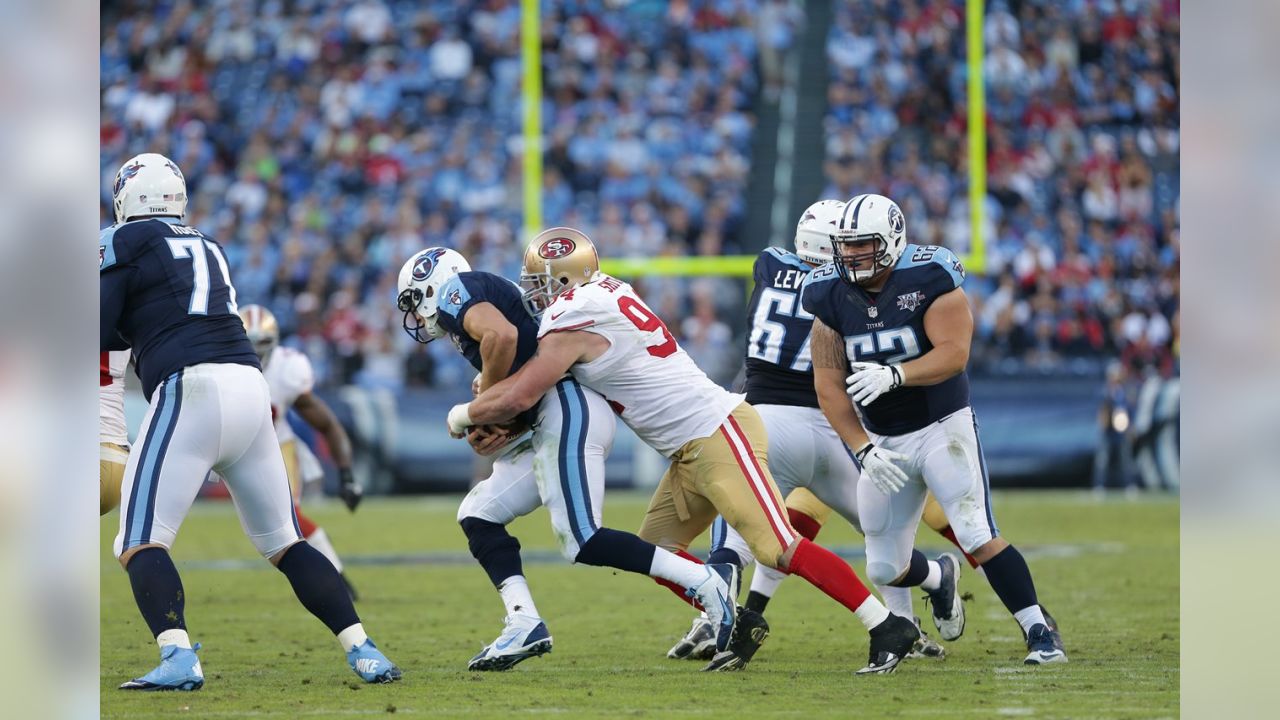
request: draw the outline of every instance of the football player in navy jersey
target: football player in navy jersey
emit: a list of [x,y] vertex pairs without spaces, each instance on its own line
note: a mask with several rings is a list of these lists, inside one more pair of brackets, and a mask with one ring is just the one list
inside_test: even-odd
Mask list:
[[[804,285],[801,304],[813,317],[812,353],[817,394],[821,409],[862,467],[856,496],[866,542],[868,576],[876,583],[910,587],[935,582],[937,569],[922,562],[912,547],[927,490],[938,498],[961,546],[979,562],[997,595],[1023,628],[1029,652],[1024,662],[1037,665],[1068,660],[1056,628],[1039,604],[1031,573],[1022,555],[999,534],[991,508],[989,485],[965,372],[973,329],[972,315],[963,289],[964,269],[955,255],[945,248],[907,244],[904,216],[896,203],[881,195],[867,194],[849,199],[832,233],[834,262],[811,272]],[[964,614],[958,602],[952,607],[933,605],[934,620],[944,640],[958,638],[964,629]]]
[[205,476],[213,469],[224,477],[247,535],[261,554],[287,577],[301,603],[336,635],[352,669],[367,682],[391,682],[402,672],[376,648],[365,632],[337,569],[299,535],[286,473],[271,417],[268,387],[239,316],[224,254],[217,242],[182,222],[186,207],[186,182],[177,166],[162,155],[147,153],[131,158],[117,173],[113,193],[117,224],[102,231],[100,238],[100,347],[101,351],[131,349],[150,406],[126,465],[121,494],[120,528],[113,551],[128,574],[137,604],[160,648],[161,664],[148,673],[119,687],[136,690],[196,690],[205,683],[201,666],[185,628],[183,585],[168,552]]
[[[604,398],[566,376],[544,395],[541,401],[506,427],[484,427],[467,434],[472,447],[484,455],[502,451],[489,478],[477,484],[461,503],[457,516],[473,554],[500,593],[507,611],[503,633],[468,662],[471,670],[503,670],[552,650],[552,637],[538,613],[523,573],[518,541],[506,531],[507,524],[545,504],[564,556],[571,561],[639,573],[674,583],[713,611],[719,634],[726,645],[735,619],[731,585],[721,574],[734,577],[733,567],[699,565],[647,542],[633,534],[601,526],[604,486],[604,463],[613,441],[617,418]],[[518,371],[537,350],[538,322],[527,307],[520,286],[492,273],[471,271],[466,259],[454,250],[436,247],[417,252],[400,270],[397,305],[404,314],[405,331],[424,344],[447,334],[480,375],[473,386],[476,395]]]
[[[831,236],[845,206],[844,201],[824,200],[807,207],[797,225],[793,252],[771,246],[760,253],[753,268],[754,288],[748,307],[750,328],[745,365],[745,391],[748,400],[759,412],[769,435],[769,468],[784,499],[792,527],[812,541],[833,508],[860,531],[856,493],[858,470],[848,450],[822,414],[815,392],[810,352],[811,315],[802,308],[799,295],[804,280],[813,269],[832,260]],[[746,664],[767,634],[767,625],[760,616],[786,575],[757,561],[744,611],[739,617],[740,633],[750,624],[761,629],[749,635],[756,641],[735,644],[735,657],[720,660],[740,667]],[[750,563],[752,556],[742,536],[718,518],[712,532],[711,562]],[[705,618],[696,618],[688,634],[668,652],[668,657],[695,659],[709,656],[709,627]],[[956,593],[956,573],[952,571],[954,558],[944,556],[935,561],[921,560],[939,566],[938,582],[925,588],[933,602],[950,606]],[[910,588],[881,585],[878,589],[890,611],[915,621]],[[943,657],[945,649],[923,633],[909,657]]]

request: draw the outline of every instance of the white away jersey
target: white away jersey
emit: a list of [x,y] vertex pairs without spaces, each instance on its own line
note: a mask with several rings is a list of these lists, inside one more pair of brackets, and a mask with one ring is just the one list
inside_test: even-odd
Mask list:
[[131,351],[122,351],[100,351],[100,387],[99,391],[100,411],[100,442],[110,443],[125,446],[129,446],[124,407],[125,374]]
[[268,382],[273,418],[278,437],[281,443],[295,439],[295,435],[287,420],[287,412],[301,395],[311,392],[314,384],[314,373],[310,361],[303,353],[285,346],[279,346],[272,352],[263,374]]
[[594,361],[572,365],[571,374],[582,384],[603,395],[628,426],[649,445],[668,458],[687,442],[712,435],[745,396],[728,392],[710,380],[678,344],[663,322],[641,301],[629,284],[602,274],[595,280],[562,294],[544,311],[539,329],[539,338],[556,331],[588,330],[610,340],[610,348]]

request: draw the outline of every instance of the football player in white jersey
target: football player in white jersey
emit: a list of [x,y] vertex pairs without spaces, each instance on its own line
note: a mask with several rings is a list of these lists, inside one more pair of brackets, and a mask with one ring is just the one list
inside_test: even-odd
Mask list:
[[[539,617],[522,570],[518,542],[505,530],[507,523],[545,504],[563,556],[575,563],[608,567],[650,576],[673,584],[710,607],[721,648],[727,646],[734,627],[735,566],[698,565],[631,534],[603,526],[604,463],[613,442],[616,420],[604,397],[580,386],[572,377],[562,377],[544,394],[536,411],[522,414],[515,425],[534,429],[528,442],[518,441],[495,462],[494,473],[471,490],[459,508],[458,518],[472,552],[498,590],[508,610],[503,633],[468,663],[471,670],[505,670],[526,659],[550,651],[553,641],[545,622]],[[437,247],[424,249],[404,263],[398,282],[397,307],[404,312],[404,327],[414,339],[425,343],[447,334],[480,375],[473,389],[482,390],[508,377],[532,357],[538,347],[538,323],[525,304],[519,287],[508,279],[486,272],[474,271],[457,251]],[[476,451],[498,447],[469,437]],[[516,427],[489,429],[495,433],[515,433]]]
[[119,504],[121,483],[129,452],[129,443],[124,408],[124,376],[130,356],[129,351],[101,351],[100,356],[100,384],[99,393],[100,415],[100,515],[104,515]]
[[[876,583],[908,587],[927,583],[938,571],[917,560],[912,550],[927,491],[936,495],[963,548],[977,559],[994,591],[1024,630],[1028,652],[1026,665],[1067,662],[1058,630],[1041,607],[1029,567],[1018,550],[1001,536],[995,522],[976,418],[970,405],[966,368],[974,323],[962,285],[966,275],[958,258],[944,247],[908,245],[903,214],[897,204],[885,196],[866,194],[850,199],[832,231],[833,262],[809,273],[801,292],[803,309],[813,315],[812,353],[816,390],[822,410],[847,447],[854,448],[862,469],[858,487],[858,505],[866,540],[868,576]],[[952,608],[934,607],[932,615],[944,640],[956,639],[964,630],[965,616],[958,602]]]
[[[568,228],[551,228],[534,237],[526,251],[522,280],[530,303],[543,308],[538,352],[521,370],[469,403],[455,406],[449,413],[450,433],[459,436],[472,425],[504,422],[530,407],[567,372],[584,385],[602,394],[639,437],[672,461],[654,495],[639,533],[642,538],[681,553],[720,515],[744,537],[758,560],[803,577],[856,614],[871,633],[870,661],[859,674],[892,672],[920,635],[912,621],[891,614],[863,585],[852,568],[832,553],[797,534],[788,521],[781,498],[767,468],[767,437],[758,413],[739,395],[730,393],[712,382],[680,347],[666,327],[625,282],[601,273],[594,245],[582,232]],[[725,654],[751,630],[740,624]],[[735,669],[713,661],[707,669]]]
[[351,442],[346,432],[325,401],[313,393],[314,373],[310,360],[302,352],[280,344],[279,324],[273,314],[263,306],[252,304],[240,308],[239,313],[250,341],[261,362],[270,393],[272,415],[293,494],[294,510],[303,537],[330,560],[340,574],[353,600],[359,596],[345,573],[344,566],[325,530],[303,513],[299,503],[305,482],[303,455],[310,452],[298,439],[287,418],[290,409],[296,410],[305,422],[325,437],[339,472],[339,496],[353,513],[362,498],[362,487],[354,480]]

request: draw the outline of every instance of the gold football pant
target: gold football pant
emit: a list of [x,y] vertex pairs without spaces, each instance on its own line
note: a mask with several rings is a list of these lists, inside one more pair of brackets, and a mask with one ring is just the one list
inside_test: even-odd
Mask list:
[[100,515],[104,515],[119,505],[122,480],[129,453],[129,447],[101,441],[100,446]]
[[641,538],[672,551],[684,551],[695,538],[704,532],[718,513],[741,534],[757,559],[770,567],[777,567],[786,549],[799,537],[788,521],[786,509],[768,469],[766,431],[758,413],[750,404],[742,402],[712,435],[690,441],[677,450],[652,499],[639,532]]

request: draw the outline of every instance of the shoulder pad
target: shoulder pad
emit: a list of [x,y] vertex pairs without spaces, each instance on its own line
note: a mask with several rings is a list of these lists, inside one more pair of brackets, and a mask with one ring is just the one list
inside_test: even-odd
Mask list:
[[767,247],[761,254],[761,258],[770,257],[783,264],[808,271],[811,267],[793,253],[785,249],[776,247]]
[[922,246],[909,244],[904,251],[898,269],[905,269],[935,265],[943,270],[948,276],[955,287],[960,287],[965,280],[965,271],[958,257],[949,249],[939,246]]

